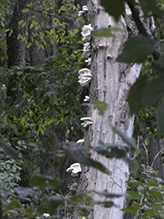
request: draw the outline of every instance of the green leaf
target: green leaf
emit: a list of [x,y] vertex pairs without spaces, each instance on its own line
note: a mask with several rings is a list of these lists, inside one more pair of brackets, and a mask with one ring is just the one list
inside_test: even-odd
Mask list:
[[114,202],[112,201],[93,201],[93,204],[96,205],[102,205],[107,208],[109,208],[113,206],[114,206]]
[[39,175],[32,176],[30,182],[30,186],[34,186],[33,187],[37,186],[39,189],[44,190],[46,186],[55,187],[59,186],[60,182],[59,180],[55,178],[55,179],[49,176],[43,175],[41,174],[37,174]]
[[101,146],[96,146],[92,149],[94,150],[98,153],[108,158],[115,158],[119,159],[124,157],[127,156],[128,151],[129,151],[127,147],[123,147],[119,145],[99,145]]
[[95,37],[115,37],[115,34],[112,32],[119,32],[123,31],[119,28],[99,28],[101,29],[93,30],[91,33],[91,35]]
[[28,8],[26,8],[22,10],[22,13],[26,13],[29,12],[30,9]]
[[139,166],[138,162],[134,159],[134,160],[131,159],[127,157],[125,157],[121,158],[127,163],[128,163],[130,171],[131,172],[132,172],[135,177],[137,174],[137,173]]
[[164,136],[164,101],[162,101],[158,106],[156,114],[157,126],[158,137],[160,138],[160,137]]
[[147,83],[147,76],[145,75],[141,75],[143,76],[140,76],[137,80],[132,86],[129,93],[128,100],[131,113],[132,114],[136,113],[137,112],[143,108],[144,106],[143,101],[142,103],[142,99],[143,91],[145,90]]
[[150,209],[146,211],[145,210],[145,214],[148,216],[151,216],[149,217],[155,216],[155,214],[154,210]]
[[122,211],[129,213],[131,213],[135,214],[136,213],[138,209],[135,208],[131,206],[129,206],[127,207],[122,209]]
[[107,12],[112,16],[114,17],[116,21],[118,21],[120,17],[120,15],[122,15],[123,14],[125,10],[124,8],[124,4],[125,0],[100,0],[100,4],[104,7],[106,12]]
[[156,190],[149,190],[148,193],[158,199],[162,199],[163,197],[163,196],[160,191]]
[[133,138],[127,136],[126,133],[125,133],[120,130],[113,127],[112,128],[113,132],[118,134],[127,145],[132,148],[136,148],[137,146]]
[[131,191],[127,191],[128,200],[139,199],[142,197],[137,193],[139,192]]
[[115,198],[118,197],[116,198],[121,197],[124,195],[120,194],[111,193],[106,190],[105,190],[101,192],[95,191],[94,190],[95,193],[101,196],[104,196],[108,198]]
[[63,146],[63,147],[66,152],[70,157],[74,158],[74,160],[78,162],[87,166],[89,166],[97,169],[109,175],[110,174],[111,174],[110,172],[105,166],[98,162],[88,157],[83,155],[83,147],[79,147],[79,145],[77,148],[77,144],[76,144],[73,142],[69,142],[67,145],[69,146]]
[[15,159],[18,159],[19,158],[19,154],[17,150],[14,149],[14,148],[2,141],[0,141],[0,146],[1,144],[2,148],[6,155],[7,155]]
[[10,29],[10,31],[8,35],[9,38],[12,34],[13,32],[13,29]]
[[155,103],[161,99],[164,95],[164,73],[160,74],[159,76],[152,79],[147,82],[147,85],[143,93],[143,97],[142,100],[144,105],[151,105]]
[[92,101],[92,103],[98,110],[100,115],[104,115],[104,114],[106,110],[108,105],[106,105],[108,104],[102,101]]
[[16,208],[21,208],[21,206],[19,202],[15,199],[14,199],[5,207],[4,211],[6,211],[6,212],[10,210],[14,210]]
[[52,196],[47,198],[46,197],[46,201],[48,213],[53,214],[55,213],[56,208],[58,208],[60,206],[64,206],[64,199],[61,197],[56,196]]
[[154,10],[154,7],[155,9],[157,5],[157,1],[155,0],[150,0],[152,1],[148,0],[139,0],[140,4],[141,7],[143,12],[145,13],[143,14],[147,15],[149,12]]
[[141,63],[147,59],[147,56],[151,54],[154,50],[155,41],[152,40],[148,37],[141,35],[139,36],[131,37],[129,40],[124,43],[124,47],[122,53],[117,57],[117,61],[119,62],[132,63]]

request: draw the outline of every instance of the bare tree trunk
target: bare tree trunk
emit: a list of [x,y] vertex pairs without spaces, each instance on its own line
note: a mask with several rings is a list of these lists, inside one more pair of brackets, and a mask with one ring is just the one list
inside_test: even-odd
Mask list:
[[[124,42],[128,39],[127,23],[122,16],[118,25],[107,13],[105,13],[102,8],[98,10],[99,6],[96,1],[89,1],[88,3],[89,13],[88,11],[89,22],[94,28],[111,27],[120,27],[123,31],[116,34],[116,38],[94,38],[91,43],[92,47],[91,55],[92,57],[91,71],[93,75],[90,90],[91,101],[94,100],[104,101],[109,105],[103,117],[99,115],[97,109],[91,107],[87,115],[92,117],[93,124],[89,128],[86,134],[85,143],[93,147],[98,145],[100,140],[105,143],[111,143],[118,144],[122,143],[118,136],[112,132],[110,124],[127,133],[128,136],[132,136],[134,117],[130,117],[127,99],[129,89],[139,75],[141,67],[141,65],[135,64],[131,64],[129,65],[115,62],[115,60],[120,52]],[[89,191],[93,190],[102,191],[106,189],[112,193],[125,193],[127,188],[126,182],[129,177],[129,169],[127,164],[123,160],[113,159],[106,159],[95,152],[91,152],[91,157],[96,160],[104,164],[112,172],[111,176],[105,174],[95,169],[91,168],[82,173],[79,185],[78,191]],[[123,213],[120,209],[124,207],[125,197],[114,199],[115,204],[120,207],[105,208],[99,205],[95,205],[93,213],[89,214],[89,219],[113,219],[115,218],[120,219],[123,217]],[[103,200],[96,194],[92,194],[91,197],[95,200]],[[75,210],[74,219],[78,219],[78,214]]]

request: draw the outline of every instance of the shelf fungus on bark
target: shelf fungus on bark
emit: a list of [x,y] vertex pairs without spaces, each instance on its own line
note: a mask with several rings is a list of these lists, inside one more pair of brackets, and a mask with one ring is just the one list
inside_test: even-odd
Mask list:
[[87,24],[89,25],[85,25],[82,27],[82,31],[81,34],[83,38],[82,39],[83,42],[87,42],[90,41],[91,37],[91,32],[93,29],[91,26],[91,24]]
[[90,44],[90,42],[86,42],[85,44],[84,42],[83,50],[83,54],[84,56],[88,56],[91,55]]
[[91,71],[88,69],[86,68],[82,68],[84,69],[79,70],[78,74],[79,73],[78,79],[80,79],[78,81],[82,87],[83,86],[88,85],[91,80],[92,76]]
[[87,126],[92,124],[92,121],[91,117],[84,117],[79,120],[83,121],[81,124],[84,128],[87,127]]
[[84,13],[88,11],[88,8],[85,4],[82,8],[82,11],[79,11],[78,16],[82,16]]
[[83,144],[85,139],[80,139],[75,143],[79,144]]
[[90,57],[86,60],[84,61],[89,65],[91,65],[91,58]]
[[86,95],[84,101],[84,102],[88,102],[90,99],[90,97]]
[[72,172],[71,175],[73,177],[78,176],[81,171],[81,168],[80,163],[75,163],[71,165],[69,166],[71,167],[67,168],[66,172]]

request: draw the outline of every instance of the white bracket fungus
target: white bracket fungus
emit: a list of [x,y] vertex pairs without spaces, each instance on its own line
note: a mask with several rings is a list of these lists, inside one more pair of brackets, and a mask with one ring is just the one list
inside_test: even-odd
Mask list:
[[90,99],[90,97],[86,95],[84,101],[84,102],[88,102]]
[[85,86],[85,85],[89,84],[90,80],[91,82],[92,75],[90,70],[86,68],[82,68],[84,69],[79,70],[78,74],[79,72],[79,75],[78,80],[79,78],[78,82],[79,82],[81,86]]
[[85,4],[82,8],[82,11],[79,11],[78,16],[83,16],[81,15],[88,11],[88,8]]
[[84,139],[80,139],[75,143],[79,144],[83,144],[84,143]]
[[87,65],[91,65],[91,58],[90,57],[86,60],[84,61],[87,63],[89,64]]
[[91,117],[82,117],[80,120],[84,122],[80,124],[85,128],[86,126],[87,128],[87,126],[92,124],[92,121]]
[[91,24],[87,25],[85,25],[82,27],[82,31],[81,34],[83,37],[82,41],[86,42],[90,41],[91,37],[91,32],[93,29],[91,26]]
[[82,9],[84,12],[89,10],[88,9],[88,8],[85,4],[82,8]]
[[81,171],[81,168],[80,163],[76,163],[72,164],[69,168],[67,168],[66,172],[72,172],[71,175],[73,177],[78,176]]
[[84,44],[83,51],[83,55],[89,56],[91,54],[90,49],[90,44],[91,43],[87,42],[85,43]]

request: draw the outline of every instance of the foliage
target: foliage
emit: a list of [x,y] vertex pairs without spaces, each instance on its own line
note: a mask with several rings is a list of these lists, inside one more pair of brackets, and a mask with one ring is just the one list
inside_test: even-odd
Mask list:
[[[71,217],[72,208],[76,205],[81,209],[80,215],[86,217],[96,203],[107,208],[114,206],[113,198],[120,197],[124,194],[112,194],[107,191],[92,191],[97,194],[106,197],[106,201],[92,200],[89,194],[75,194],[78,179],[69,179],[67,183],[61,173],[63,168],[61,164],[67,159],[66,154],[76,161],[104,172],[110,176],[108,168],[88,156],[88,147],[86,151],[75,143],[77,136],[83,137],[83,131],[79,121],[85,110],[81,103],[85,90],[81,89],[77,82],[77,74],[80,68],[85,67],[82,52],[82,42],[80,36],[80,29],[83,23],[82,19],[77,17],[78,8],[75,7],[72,0],[63,1],[61,5],[54,1],[44,0],[46,1],[34,1],[30,4],[26,5],[22,11],[23,14],[29,15],[27,20],[20,20],[18,26],[26,30],[25,35],[18,34],[17,39],[26,43],[27,65],[23,66],[14,66],[8,70],[7,63],[7,45],[5,39],[7,31],[10,37],[13,33],[13,29],[8,29],[8,20],[10,20],[15,1],[1,1],[0,6],[0,54],[1,58],[0,65],[0,84],[1,88],[0,103],[0,131],[1,159],[0,186],[5,216],[9,218],[43,218],[43,214],[47,212],[54,218]],[[161,138],[164,134],[163,98],[164,94],[163,83],[164,79],[163,50],[163,43],[161,39],[163,35],[163,26],[160,22],[164,13],[163,1],[147,0],[140,0],[139,4],[146,18],[151,11],[156,18],[156,22],[158,27],[156,39],[152,39],[140,28],[140,35],[130,38],[125,43],[122,52],[117,58],[117,62],[134,63],[145,63],[145,68],[142,74],[131,88],[128,98],[131,114],[139,113],[144,123],[143,113],[149,118],[146,122],[147,131],[144,137],[155,133]],[[159,178],[154,176],[155,172],[148,166],[142,165],[142,173],[137,179],[131,178],[126,198],[133,204],[123,209],[124,212],[135,214],[139,218],[164,218],[163,207],[163,189],[162,182]],[[134,140],[112,126],[113,131],[118,134],[125,144],[124,146],[100,143],[92,149],[97,153],[109,159],[113,158],[122,159],[128,163],[131,171],[135,178],[138,167],[136,160],[130,157],[131,152],[138,154],[138,149]],[[117,21],[125,11],[125,1],[133,11],[137,3],[133,0],[101,0],[101,4],[110,15]],[[30,66],[29,54],[33,43],[37,45],[38,49],[44,49],[47,54],[45,64],[38,66]],[[121,30],[116,28],[92,30],[92,37],[115,37],[115,33]],[[100,115],[104,115],[107,107],[107,103],[96,101],[91,102],[98,110]],[[15,100],[8,95],[8,86],[13,81],[12,93],[17,96]],[[52,55],[52,47],[55,43],[56,47],[55,52]],[[153,127],[148,124],[153,117]],[[28,181],[25,187],[20,183]],[[51,167],[55,170],[51,176]],[[38,22],[38,14],[42,15]],[[41,166],[44,161],[46,167]],[[52,23],[48,22],[51,17]],[[32,31],[31,36],[28,30]]]

